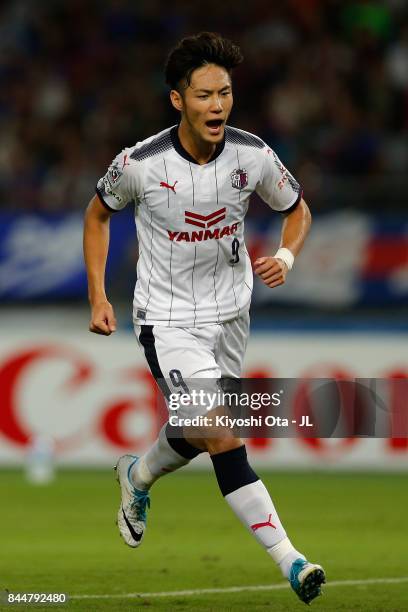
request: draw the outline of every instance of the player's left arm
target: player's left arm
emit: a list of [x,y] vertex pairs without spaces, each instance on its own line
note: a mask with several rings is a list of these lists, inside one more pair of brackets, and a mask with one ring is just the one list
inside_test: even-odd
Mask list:
[[282,226],[280,247],[276,254],[272,256],[261,257],[256,260],[254,264],[254,271],[262,280],[267,286],[271,288],[279,286],[285,283],[287,273],[292,266],[294,259],[300,251],[305,241],[311,225],[311,214],[309,208],[302,197],[297,206],[285,215]]

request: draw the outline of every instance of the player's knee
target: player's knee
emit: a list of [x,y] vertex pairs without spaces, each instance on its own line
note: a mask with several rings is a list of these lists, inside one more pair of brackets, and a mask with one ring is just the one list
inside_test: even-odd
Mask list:
[[190,460],[206,450],[206,449],[199,439],[195,439],[191,440],[184,436],[183,427],[172,426],[168,422],[161,430],[159,434],[158,441],[160,448],[167,448],[169,446],[183,458]]
[[239,447],[243,444],[241,439],[233,436],[230,432],[226,432],[225,435],[221,435],[216,437],[212,437],[204,439],[204,441],[207,450],[210,455],[226,452],[234,449]]

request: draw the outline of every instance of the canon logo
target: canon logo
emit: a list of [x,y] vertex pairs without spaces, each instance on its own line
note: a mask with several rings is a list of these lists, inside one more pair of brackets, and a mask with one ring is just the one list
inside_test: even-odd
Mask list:
[[[0,463],[22,460],[34,436],[41,432],[55,439],[57,456],[63,460],[92,464],[109,464],[118,453],[142,451],[155,439],[162,425],[168,418],[168,409],[159,389],[141,354],[135,353],[133,337],[123,335],[113,346],[91,340],[85,341],[82,334],[70,338],[69,345],[62,330],[52,342],[37,342],[35,333],[28,339],[17,341],[9,337],[0,348]],[[406,434],[406,403],[408,379],[407,369],[395,364],[393,354],[387,360],[379,355],[376,368],[378,379],[387,379],[386,395],[389,399],[389,412],[392,437],[372,440],[376,445],[375,453],[367,455],[368,459],[383,467],[387,464],[395,469],[396,462],[406,466],[408,450],[408,438]],[[296,419],[305,414],[313,414],[314,408],[311,399],[315,379],[323,377],[339,380],[355,380],[361,373],[351,365],[349,369],[334,361],[324,365],[313,362],[314,356],[310,354],[310,362],[296,371],[298,378],[294,383],[293,394],[285,400],[291,415]],[[366,439],[360,437],[332,439],[306,437],[299,429],[298,436],[289,441],[286,455],[291,461],[294,449],[303,463],[313,456],[329,458],[335,466],[343,455],[350,465],[360,453],[364,464]],[[262,364],[263,344],[255,344],[256,349],[244,374],[247,379],[269,379],[276,376],[280,364],[276,360],[274,367]],[[258,436],[248,440],[248,446],[256,449],[257,455],[269,463],[277,453],[282,453],[281,440]],[[340,410],[345,417],[352,414],[356,393],[349,393],[347,386],[339,386]],[[353,456],[347,457],[358,446],[364,447]]]

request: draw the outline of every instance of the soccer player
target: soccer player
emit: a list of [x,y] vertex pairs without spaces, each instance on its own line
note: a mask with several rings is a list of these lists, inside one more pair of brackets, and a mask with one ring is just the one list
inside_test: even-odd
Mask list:
[[[115,158],[104,177],[100,179],[85,216],[84,245],[91,309],[90,331],[108,336],[117,329],[114,311],[106,296],[104,283],[105,267],[109,244],[109,217],[130,203],[134,203],[139,247],[133,314],[136,337],[151,370],[165,396],[169,396],[171,384],[184,386],[186,379],[235,380],[240,379],[249,330],[249,311],[252,287],[252,266],[244,241],[244,219],[254,190],[272,209],[283,215],[281,246],[273,256],[265,255],[254,263],[255,272],[270,289],[283,284],[303,244],[310,225],[310,213],[299,185],[270,148],[257,136],[227,125],[233,102],[231,72],[243,59],[239,47],[212,32],[185,38],[170,52],[165,69],[172,105],[180,114],[180,123],[124,150]],[[277,564],[301,600],[308,603],[320,594],[325,575],[321,566],[310,563],[294,547],[286,534],[267,489],[249,464],[243,442],[226,427],[215,434],[203,426],[199,438],[190,436],[180,427],[176,433],[167,423],[150,449],[141,457],[126,455],[119,458],[116,469],[122,492],[117,524],[124,541],[131,547],[140,546],[145,530],[150,488],[158,478],[187,464],[201,452],[209,452],[220,489],[230,507]]]

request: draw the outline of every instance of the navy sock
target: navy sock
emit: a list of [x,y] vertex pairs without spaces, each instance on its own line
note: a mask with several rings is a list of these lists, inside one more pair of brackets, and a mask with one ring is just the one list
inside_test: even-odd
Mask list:
[[211,456],[217,480],[221,491],[224,496],[248,484],[258,481],[260,479],[248,463],[245,445],[239,447],[225,452],[216,454]]

